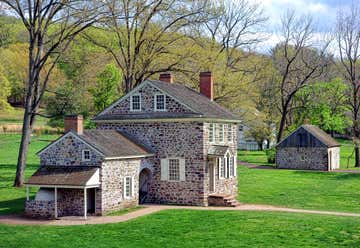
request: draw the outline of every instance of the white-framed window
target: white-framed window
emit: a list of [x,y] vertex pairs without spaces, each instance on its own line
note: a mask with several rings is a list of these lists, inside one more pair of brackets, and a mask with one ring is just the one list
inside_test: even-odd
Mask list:
[[130,176],[126,176],[124,179],[124,198],[127,199],[131,199],[133,196],[133,190],[134,192],[133,186],[134,188],[133,183],[133,177]]
[[169,159],[169,180],[172,181],[179,181],[180,179],[180,163],[179,159]]
[[233,156],[231,156],[229,160],[229,171],[230,177],[236,177],[235,172],[235,157]]
[[131,99],[130,102],[130,110],[133,111],[141,111],[141,94],[133,94],[130,99]]
[[91,151],[89,150],[82,150],[82,161],[90,161],[91,159]]
[[209,126],[209,142],[211,142],[211,143],[215,141],[215,125],[212,123],[210,123]]
[[224,163],[225,161],[224,160],[226,159],[222,158],[218,158],[218,162],[219,174],[219,178],[221,179],[225,178],[225,163]]
[[165,111],[166,109],[166,96],[163,94],[156,94],[154,97],[154,106],[156,111]]
[[218,136],[219,142],[224,142],[224,124],[218,124]]
[[232,126],[231,124],[227,124],[227,141],[229,142],[233,142],[233,131]]
[[181,158],[168,158],[164,159],[161,159],[161,180],[164,181],[174,181],[172,182],[179,181],[185,181],[185,159]]

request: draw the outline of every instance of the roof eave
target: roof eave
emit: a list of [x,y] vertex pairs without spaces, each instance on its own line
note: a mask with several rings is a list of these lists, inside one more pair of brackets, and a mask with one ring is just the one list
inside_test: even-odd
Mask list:
[[154,118],[144,119],[146,118],[140,119],[124,119],[120,120],[116,119],[105,119],[107,120],[99,119],[92,119],[94,122],[99,123],[116,123],[133,122],[131,123],[138,122],[170,122],[168,121],[175,122],[181,122],[186,121],[190,122],[194,121],[209,122],[216,122],[237,123],[242,123],[242,121],[238,119],[225,119],[221,118],[205,117],[200,117],[196,118]]

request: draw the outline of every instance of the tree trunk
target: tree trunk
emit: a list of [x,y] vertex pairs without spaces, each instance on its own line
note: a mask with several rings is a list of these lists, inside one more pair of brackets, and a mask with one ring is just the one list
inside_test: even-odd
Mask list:
[[283,134],[285,126],[286,118],[286,111],[283,111],[281,119],[279,126],[279,130],[277,136],[277,143],[279,143],[282,139]]
[[355,150],[355,167],[360,167],[360,150],[358,145],[356,143]]
[[30,107],[26,106],[24,113],[24,117],[22,131],[21,143],[20,144],[18,159],[16,174],[14,185],[16,187],[22,187],[24,183],[24,175],[26,167],[26,163],[27,155],[29,147],[30,139],[32,131],[31,120],[29,111]]

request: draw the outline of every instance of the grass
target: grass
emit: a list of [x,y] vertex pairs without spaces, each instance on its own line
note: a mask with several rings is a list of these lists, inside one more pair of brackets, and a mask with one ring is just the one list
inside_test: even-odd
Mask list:
[[339,217],[283,213],[261,212],[215,211],[177,210],[167,210],[150,215],[141,217],[131,221],[114,224],[58,227],[54,226],[0,226],[0,247],[34,247],[38,248],[45,247],[143,247],[360,247],[360,218]]
[[251,169],[244,167],[239,167],[238,171],[239,183],[239,194],[238,198],[241,202],[250,203],[266,204],[298,208],[324,210],[352,212],[356,212],[360,213],[360,174],[340,173],[317,172],[288,170],[266,169]]
[[267,158],[265,151],[249,151],[239,150],[238,153],[238,158],[240,161],[252,164],[259,165],[265,165],[274,166],[274,164],[268,163]]
[[135,206],[133,207],[132,207],[124,209],[121,210],[108,213],[107,216],[117,216],[122,215],[136,211],[145,207],[141,206]]
[[[15,174],[16,164],[18,151],[20,143],[20,135],[14,134],[1,134],[0,137],[0,215],[3,214],[17,213],[22,211],[25,198],[25,188],[16,188],[12,187]],[[29,177],[37,168],[39,164],[39,160],[35,153],[38,151],[49,143],[49,142],[57,137],[53,135],[44,135],[40,137],[33,137],[30,145],[27,163],[26,177]],[[32,188],[31,195],[35,193],[36,189]]]
[[[23,120],[23,116],[24,110],[23,108],[14,108],[12,111],[8,112],[0,112],[0,125],[5,124],[22,124]],[[48,119],[40,116],[39,115],[36,119],[36,126],[46,126],[47,124]]]

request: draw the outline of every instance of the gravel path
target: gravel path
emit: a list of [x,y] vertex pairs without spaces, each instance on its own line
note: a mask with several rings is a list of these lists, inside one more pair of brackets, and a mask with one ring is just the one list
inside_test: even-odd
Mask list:
[[93,224],[100,224],[124,222],[136,218],[154,213],[162,210],[173,209],[207,210],[218,211],[265,211],[288,212],[293,213],[316,214],[337,216],[360,217],[360,213],[356,213],[336,212],[328,211],[308,210],[279,207],[268,205],[246,204],[241,204],[241,205],[233,208],[229,207],[201,207],[185,206],[163,205],[143,205],[144,207],[139,210],[118,216],[90,216],[86,221],[80,217],[64,217],[58,220],[41,220],[26,218],[19,215],[8,215],[0,216],[0,224],[19,225],[55,225],[59,226]]

